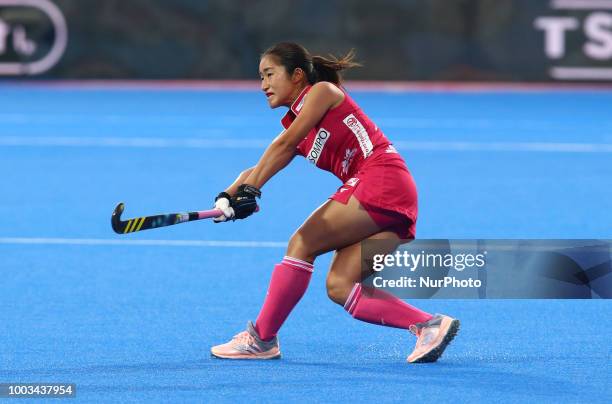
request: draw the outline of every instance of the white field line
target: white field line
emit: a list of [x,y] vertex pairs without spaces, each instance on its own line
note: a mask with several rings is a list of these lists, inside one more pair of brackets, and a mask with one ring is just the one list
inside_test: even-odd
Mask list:
[[[5,87],[11,89],[31,89],[85,91],[120,91],[124,92],[143,91],[193,91],[197,92],[212,91],[233,91],[257,93],[261,92],[259,80],[119,80],[115,79],[101,80],[25,80],[0,82],[0,87]],[[428,92],[454,92],[471,93],[494,92],[512,92],[597,91],[610,91],[612,86],[605,84],[546,83],[538,82],[534,83],[488,82],[446,82],[442,81],[430,82],[400,81],[354,81],[350,80],[345,83],[346,88],[352,91],[387,93]],[[585,0],[551,0],[551,7],[555,9],[555,3],[559,2],[559,6],[575,7],[584,7],[581,3]],[[595,8],[606,9],[612,0],[586,0],[588,2],[584,8],[589,9]]]
[[287,242],[263,241],[231,241],[209,240],[126,240],[115,239],[63,238],[35,238],[13,237],[0,237],[0,245],[79,245],[102,246],[154,246],[177,247],[213,247],[236,248],[286,248]]
[[[93,123],[108,124],[144,122],[148,125],[161,125],[184,126],[187,121],[206,124],[206,135],[222,138],[228,134],[235,133],[235,129],[212,127],[207,116],[191,114],[151,116],[128,114],[123,115],[115,114],[105,114],[88,116],[76,115],[63,115],[55,114],[49,115],[0,112],[0,124],[13,125],[43,125],[86,124],[90,125]],[[414,117],[392,118],[379,117],[374,120],[379,126],[385,128],[422,129],[490,129],[508,128],[534,131],[565,130],[577,130],[585,124],[579,121],[574,123],[562,122],[552,119],[507,119],[468,118],[458,119],[449,118],[443,119]],[[266,121],[250,115],[243,116],[223,115],[216,115],[213,120],[215,125],[226,124],[234,127],[244,127],[252,131],[255,121],[261,122],[263,128]],[[612,129],[612,120],[603,117],[596,122],[598,128]]]
[[[110,114],[98,113],[90,113],[86,115],[74,113],[56,113],[52,114],[38,113],[0,112],[0,123],[15,124],[90,124],[94,123],[117,124],[122,124],[134,122],[145,122],[149,124],[189,125],[193,122],[200,123],[205,123],[210,126],[211,115],[205,115],[201,113],[161,114],[139,113],[114,113]],[[235,125],[253,125],[254,121],[259,120],[264,123],[269,121],[254,115],[220,115],[214,115],[214,124]],[[206,132],[210,132],[209,127]]]
[[561,152],[570,153],[612,153],[612,144],[555,142],[451,142],[418,142],[401,141],[393,143],[400,150],[418,151],[453,151],[457,152],[466,151],[486,151],[509,152],[538,152],[557,153]]
[[228,138],[224,139],[214,139],[182,138],[173,139],[167,138],[141,137],[67,137],[65,136],[37,137],[0,136],[0,146],[58,147],[66,146],[71,147],[121,147],[144,148],[202,148],[206,149],[221,148],[225,149],[244,148],[265,148],[270,142],[270,140],[264,139],[232,139]]
[[[264,149],[269,143],[268,139],[191,139],[145,138],[95,137],[88,138],[82,137],[34,137],[0,136],[0,146],[53,147],[116,147],[139,148],[175,148],[198,149]],[[574,153],[612,153],[612,143],[541,142],[483,142],[461,141],[398,141],[393,143],[400,150],[419,151],[457,152],[468,151],[526,152],[553,152]]]
[[[54,238],[0,237],[0,245],[69,245],[92,246],[145,246],[178,247],[202,247],[225,248],[286,248],[288,243],[271,241],[267,242],[255,241],[230,241],[208,240],[140,240],[100,239]],[[538,245],[517,246],[514,240],[505,240],[506,244],[499,244],[500,240],[492,240],[499,243],[487,245],[487,251],[512,251],[516,250],[535,251],[549,251],[553,249],[568,248],[568,244],[553,244],[559,240],[550,240],[548,244]],[[475,248],[476,243],[464,240],[462,241],[453,242],[453,246],[457,248]],[[610,250],[607,245],[592,244],[588,244],[584,246],[592,251],[601,251],[606,252]],[[428,247],[427,243],[421,240],[424,248]]]

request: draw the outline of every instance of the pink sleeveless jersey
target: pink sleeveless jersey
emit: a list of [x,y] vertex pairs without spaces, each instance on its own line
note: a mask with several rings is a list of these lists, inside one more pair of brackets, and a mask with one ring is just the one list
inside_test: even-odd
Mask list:
[[[331,172],[343,182],[350,178],[360,169],[367,158],[385,151],[391,144],[384,134],[379,129],[363,112],[355,102],[345,93],[344,101],[338,106],[328,111],[320,121],[297,146],[297,153],[319,168]],[[308,93],[312,87],[308,85],[294,102],[281,122],[285,129],[289,127],[301,110]]]
[[[334,174],[344,183],[330,198],[345,205],[353,194],[380,228],[395,231],[401,239],[415,238],[418,207],[416,186],[404,161],[386,137],[345,92],[344,101],[337,107],[328,111],[324,116],[298,145],[296,151],[318,167]],[[302,91],[282,120],[283,127],[288,128],[300,112],[311,86]]]

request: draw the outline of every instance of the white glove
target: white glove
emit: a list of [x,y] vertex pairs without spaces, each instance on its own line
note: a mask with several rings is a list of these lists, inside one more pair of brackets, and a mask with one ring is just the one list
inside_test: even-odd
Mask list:
[[224,214],[214,218],[213,221],[216,223],[225,222],[225,221],[233,219],[235,214],[233,209],[230,205],[230,195],[222,191],[217,197],[215,201],[214,208],[222,211]]

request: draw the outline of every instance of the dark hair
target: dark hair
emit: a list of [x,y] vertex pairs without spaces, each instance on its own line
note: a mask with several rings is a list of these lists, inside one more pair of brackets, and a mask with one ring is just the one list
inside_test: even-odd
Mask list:
[[339,58],[331,55],[327,58],[320,56],[311,56],[307,49],[297,43],[289,42],[281,42],[267,49],[261,56],[262,57],[270,55],[276,57],[280,65],[284,66],[290,76],[296,68],[300,68],[305,72],[307,80],[311,84],[321,81],[327,81],[336,84],[341,84],[342,78],[339,71],[362,65],[353,61],[355,54],[353,49],[343,56]]

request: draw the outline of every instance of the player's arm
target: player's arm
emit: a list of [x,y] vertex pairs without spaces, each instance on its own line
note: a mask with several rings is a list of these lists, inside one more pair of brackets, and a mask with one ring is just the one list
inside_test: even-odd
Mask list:
[[254,169],[256,167],[251,167],[241,172],[240,174],[236,179],[224,192],[232,196],[236,193],[239,186],[240,185],[246,182],[246,180],[251,173]]
[[278,136],[268,147],[255,167],[243,182],[259,189],[272,177],[289,163],[295,155],[298,144],[306,137],[308,133],[323,117],[329,109],[340,104],[344,98],[344,93],[333,84],[326,82],[321,82],[315,84],[308,94],[301,111],[289,128]]

